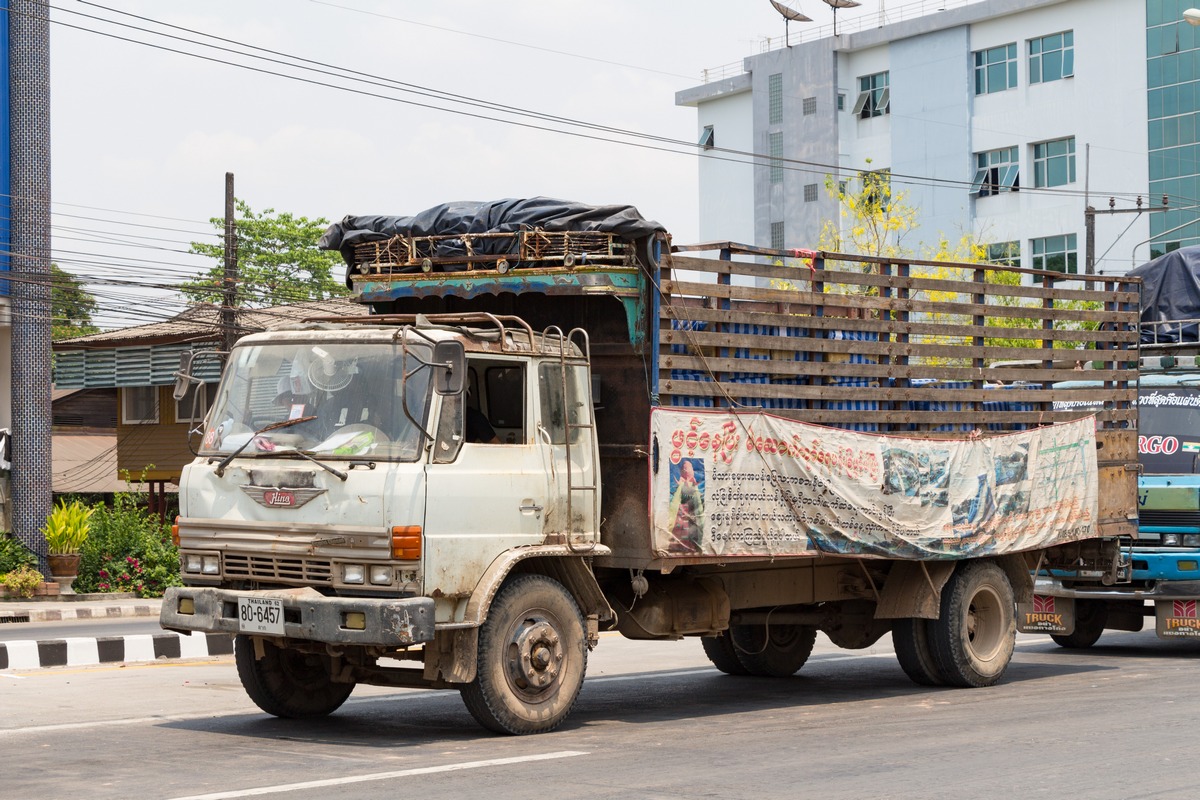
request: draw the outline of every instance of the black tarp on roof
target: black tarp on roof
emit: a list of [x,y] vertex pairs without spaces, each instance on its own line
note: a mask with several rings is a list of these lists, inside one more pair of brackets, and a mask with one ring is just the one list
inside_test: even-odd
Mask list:
[[1128,276],[1142,278],[1141,343],[1171,343],[1200,341],[1196,322],[1180,325],[1153,324],[1171,320],[1200,320],[1200,245],[1174,250],[1131,271]]
[[[438,205],[411,216],[348,216],[328,228],[317,244],[322,249],[340,251],[347,264],[354,270],[353,247],[362,243],[385,240],[397,235],[422,237],[490,233],[509,233],[536,228],[551,232],[592,232],[611,233],[630,243],[666,230],[660,223],[647,220],[631,205],[596,206],[544,197],[506,199],[488,202],[463,201]],[[505,248],[511,246],[502,240],[482,241],[476,252],[489,253],[488,247]],[[445,256],[454,256],[457,251],[453,242],[447,242]],[[505,254],[508,249],[496,249],[490,254]]]

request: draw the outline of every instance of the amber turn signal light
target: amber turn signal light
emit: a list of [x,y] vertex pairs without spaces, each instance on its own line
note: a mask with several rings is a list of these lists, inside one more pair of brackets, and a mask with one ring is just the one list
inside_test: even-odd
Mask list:
[[422,552],[422,530],[420,526],[398,526],[391,529],[391,551],[393,559],[406,560],[420,560]]

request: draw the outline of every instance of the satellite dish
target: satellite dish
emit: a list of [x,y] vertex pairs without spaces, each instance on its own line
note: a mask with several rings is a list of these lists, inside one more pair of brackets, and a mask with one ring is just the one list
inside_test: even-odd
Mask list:
[[785,40],[786,46],[790,47],[790,41],[788,28],[790,21],[809,22],[813,20],[802,13],[787,6],[778,0],[770,0],[771,4],[777,12],[781,14],[785,20]]
[[856,0],[821,0],[833,10],[833,35],[837,36],[836,25],[836,16],[838,8],[853,8],[862,5]]
[[770,0],[772,6],[788,21],[808,22],[813,21],[809,17],[798,11],[790,8],[777,0]]

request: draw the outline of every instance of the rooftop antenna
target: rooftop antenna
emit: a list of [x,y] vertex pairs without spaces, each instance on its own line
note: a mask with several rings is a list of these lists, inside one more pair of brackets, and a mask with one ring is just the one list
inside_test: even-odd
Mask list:
[[855,8],[862,4],[856,0],[824,0],[822,1],[833,10],[833,35],[837,36],[836,21],[837,10],[840,8]]
[[790,34],[788,29],[790,21],[807,22],[812,22],[811,18],[798,11],[791,8],[778,0],[770,0],[771,4],[777,12],[781,14],[785,20],[785,45],[790,48]]

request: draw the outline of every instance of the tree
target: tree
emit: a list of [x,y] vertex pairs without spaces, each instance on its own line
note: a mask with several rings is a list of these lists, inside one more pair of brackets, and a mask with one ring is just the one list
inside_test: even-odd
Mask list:
[[94,297],[85,289],[81,280],[63,270],[53,262],[50,266],[51,276],[51,295],[52,339],[55,341],[99,332],[99,328],[92,323],[92,314],[96,311],[97,303]]
[[[236,200],[237,260],[237,277],[234,307],[256,307],[312,301],[347,295],[347,289],[333,277],[333,272],[342,262],[338,252],[318,250],[316,242],[329,223],[323,218],[311,219],[269,209],[257,214],[243,200]],[[190,252],[212,258],[217,262],[213,267],[180,286],[181,292],[193,302],[224,303],[224,218],[217,217],[210,220],[223,239],[218,243],[191,242]]]

